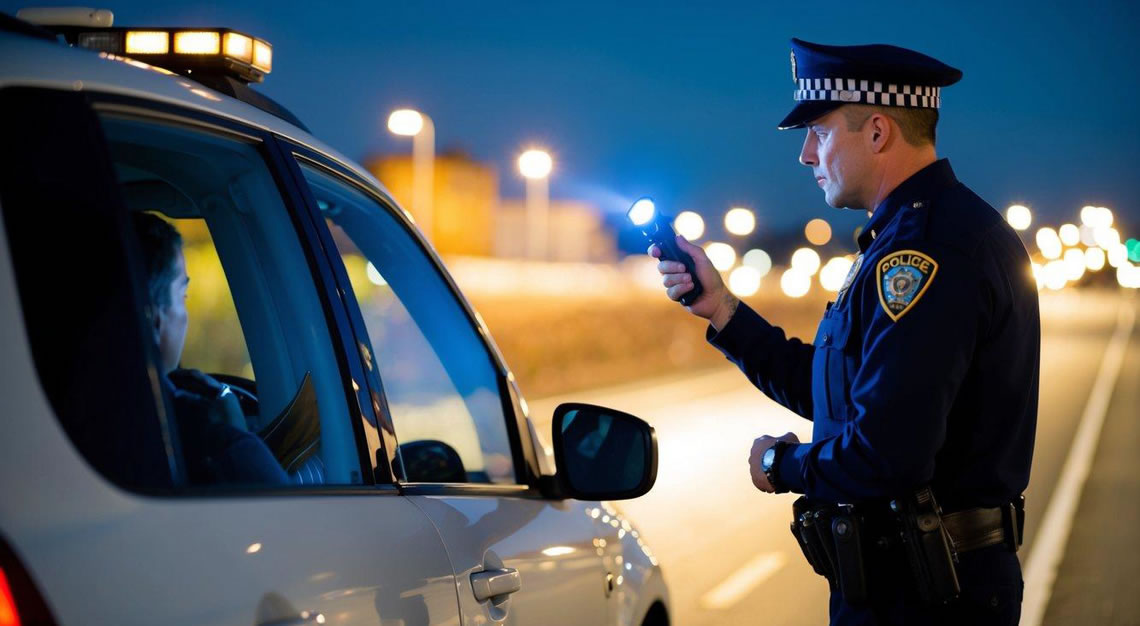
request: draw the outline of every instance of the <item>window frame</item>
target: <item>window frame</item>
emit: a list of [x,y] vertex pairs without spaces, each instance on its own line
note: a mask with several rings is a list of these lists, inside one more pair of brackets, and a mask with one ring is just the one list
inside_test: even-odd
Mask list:
[[[456,301],[490,360],[495,375],[510,445],[517,484],[510,485],[479,483],[413,483],[397,481],[402,494],[413,495],[493,495],[540,497],[538,461],[525,417],[519,407],[518,396],[511,373],[485,325],[458,287],[435,251],[427,242],[408,214],[383,190],[360,176],[349,166],[332,157],[291,139],[278,136],[281,147],[290,153],[292,174],[304,187],[303,195],[312,219],[320,224],[321,235],[328,262],[336,267],[334,278],[338,290],[343,296],[342,304],[350,313],[351,325],[357,337],[368,337],[362,313],[337,249],[301,168],[303,162],[336,177],[373,199],[381,209],[392,215],[421,251],[447,290]],[[389,475],[395,477],[395,452],[398,440],[387,404],[383,381],[377,368],[371,368],[371,375],[365,379],[383,416],[383,422],[390,430],[383,433],[383,447],[374,457],[387,459]],[[357,359],[364,368],[362,351],[358,351]]]
[[[327,258],[319,249],[320,243],[308,217],[306,205],[284,154],[273,132],[230,118],[174,104],[128,95],[92,91],[87,93],[88,102],[96,115],[110,114],[150,123],[183,126],[192,131],[218,134],[253,144],[273,179],[304,254],[325,318],[346,399],[361,473],[361,484],[334,484],[276,487],[236,486],[183,486],[144,494],[183,499],[190,497],[216,498],[239,497],[291,497],[301,495],[352,495],[399,494],[393,483],[377,475],[369,459],[370,439],[364,425],[364,410],[351,381],[363,379],[358,360],[347,357],[351,343],[345,309],[341,306]],[[111,163],[109,153],[93,156]]]

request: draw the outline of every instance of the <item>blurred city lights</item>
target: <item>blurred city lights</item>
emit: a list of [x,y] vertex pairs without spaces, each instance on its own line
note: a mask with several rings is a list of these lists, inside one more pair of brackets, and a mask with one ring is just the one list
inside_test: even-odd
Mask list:
[[387,283],[373,263],[369,261],[366,265],[366,274],[370,282],[379,286],[387,285]]
[[1136,289],[1140,289],[1140,266],[1135,266],[1130,263],[1124,263],[1117,268],[1117,281],[1123,287]]
[[1103,249],[1094,247],[1085,251],[1085,255],[1086,268],[1091,271],[1099,271],[1106,265],[1106,255]]
[[805,227],[804,233],[806,238],[812,245],[821,246],[827,244],[830,240],[832,236],[832,230],[828,222],[820,218],[816,218],[809,221]]
[[1065,224],[1060,227],[1058,232],[1061,242],[1066,246],[1077,246],[1080,242],[1080,231],[1077,226],[1070,224]]
[[518,167],[520,172],[524,177],[532,179],[540,179],[545,178],[551,173],[553,164],[552,157],[545,150],[532,149],[524,152],[518,157]]
[[1113,222],[1113,214],[1111,210],[1105,207],[1086,206],[1081,209],[1080,216],[1082,223],[1093,228],[1105,228],[1111,226]]
[[424,118],[420,112],[410,109],[399,109],[391,113],[387,121],[388,129],[395,134],[405,136],[414,136],[420,133],[424,126]]
[[1082,225],[1079,227],[1080,235],[1080,242],[1084,245],[1090,247],[1097,245],[1094,237],[1095,229],[1087,225]]
[[1026,230],[1030,225],[1032,221],[1032,215],[1030,209],[1026,206],[1014,204],[1007,209],[1006,218],[1011,227],[1017,230]]
[[1129,238],[1125,244],[1128,255],[1128,259],[1133,262],[1140,262],[1140,240]]
[[745,253],[742,259],[742,263],[756,269],[762,277],[766,275],[771,271],[772,263],[770,256],[764,250],[758,249],[751,249]]
[[632,205],[627,214],[630,220],[634,225],[641,226],[650,222],[653,218],[655,214],[655,203],[649,198],[641,198]]
[[690,241],[694,241],[703,235],[705,228],[704,220],[700,215],[692,211],[683,211],[677,215],[674,221],[674,228],[676,232]]
[[799,248],[793,254],[791,260],[791,267],[800,271],[809,277],[813,275],[819,270],[821,262],[820,256],[815,250],[808,248]]
[[1108,264],[1115,268],[1119,268],[1123,265],[1128,263],[1128,251],[1124,245],[1118,245],[1107,248],[1106,252]]
[[1114,228],[1110,226],[1102,226],[1094,229],[1093,238],[1097,245],[1102,248],[1108,250],[1115,246],[1120,245],[1120,239],[1119,232]]
[[810,289],[811,281],[811,275],[794,267],[786,270],[782,275],[780,281],[781,288],[784,294],[790,297],[797,298],[801,297],[807,294]]
[[724,224],[727,231],[732,234],[741,236],[751,234],[755,229],[756,222],[754,213],[750,209],[736,207],[729,210],[725,215],[724,220]]
[[1062,243],[1056,231],[1049,227],[1043,227],[1036,232],[1036,243],[1043,256],[1048,259],[1059,259],[1062,253]]
[[1041,264],[1035,262],[1031,262],[1031,272],[1033,277],[1036,282],[1038,290],[1042,289],[1044,286],[1044,277],[1043,268]]
[[710,242],[704,246],[705,251],[713,265],[718,271],[727,271],[734,265],[736,258],[736,252],[731,246],[725,243],[717,242]]
[[827,290],[833,292],[838,292],[842,287],[848,273],[853,263],[851,259],[844,257],[834,257],[825,264],[820,271],[819,279],[822,287]]
[[1076,248],[1069,248],[1064,255],[1063,260],[1065,267],[1067,280],[1072,281],[1077,281],[1084,275],[1086,268],[1086,263],[1083,251]]
[[761,275],[754,267],[743,265],[732,270],[729,276],[728,285],[731,292],[738,297],[745,297],[754,295],[759,289],[761,282]]
[[1053,260],[1043,266],[1041,272],[1044,278],[1044,283],[1047,288],[1055,291],[1064,288],[1067,282],[1067,273],[1065,263],[1060,260]]

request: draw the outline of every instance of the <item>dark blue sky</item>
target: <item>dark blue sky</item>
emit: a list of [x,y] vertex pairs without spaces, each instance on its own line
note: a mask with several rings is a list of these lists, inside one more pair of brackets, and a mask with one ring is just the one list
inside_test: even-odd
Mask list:
[[[505,196],[522,194],[513,163],[519,151],[532,143],[548,147],[556,158],[553,195],[591,198],[611,210],[624,210],[624,201],[648,193],[671,210],[691,208],[716,217],[733,203],[757,208],[769,230],[797,226],[818,215],[852,228],[864,217],[828,208],[807,169],[795,162],[804,131],[775,131],[775,124],[792,104],[787,40],[791,37],[836,44],[883,42],[918,49],[965,71],[962,83],[944,90],[938,152],[950,158],[960,178],[1000,209],[1016,201],[1059,220],[1074,220],[1082,204],[1110,205],[1127,224],[1126,235],[1140,231],[1140,175],[1140,126],[1136,112],[1140,98],[1140,10],[1137,3],[1121,2],[1089,6],[1075,2],[805,2],[658,3],[526,2],[343,2],[337,3],[189,2],[166,5],[127,0],[110,4],[118,25],[217,25],[250,32],[275,44],[274,70],[260,89],[289,107],[320,137],[352,158],[410,148],[385,131],[386,112],[403,105],[422,109],[435,119],[438,148],[458,147],[499,167]],[[3,2],[8,13],[21,5]]]

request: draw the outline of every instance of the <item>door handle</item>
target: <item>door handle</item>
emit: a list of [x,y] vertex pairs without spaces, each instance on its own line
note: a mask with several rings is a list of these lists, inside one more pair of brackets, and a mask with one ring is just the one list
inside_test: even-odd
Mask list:
[[521,587],[521,576],[515,568],[501,568],[503,569],[486,570],[470,574],[470,578],[475,597],[480,602],[490,600],[497,602],[496,597],[503,596],[519,591]]

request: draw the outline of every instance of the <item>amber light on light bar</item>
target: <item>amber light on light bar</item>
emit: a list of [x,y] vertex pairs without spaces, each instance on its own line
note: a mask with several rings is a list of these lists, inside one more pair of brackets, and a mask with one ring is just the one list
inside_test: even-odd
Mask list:
[[221,52],[221,38],[219,33],[208,31],[185,31],[174,33],[174,52],[178,54],[215,55]]
[[167,32],[163,31],[127,31],[125,41],[125,52],[128,54],[167,54],[169,51],[169,36]]
[[252,65],[256,68],[270,74],[272,67],[272,47],[267,43],[255,39],[253,42],[253,56]]
[[223,50],[225,55],[247,63],[252,63],[253,53],[253,41],[251,37],[239,33],[231,32],[226,32],[223,38]]

